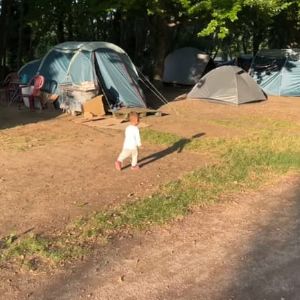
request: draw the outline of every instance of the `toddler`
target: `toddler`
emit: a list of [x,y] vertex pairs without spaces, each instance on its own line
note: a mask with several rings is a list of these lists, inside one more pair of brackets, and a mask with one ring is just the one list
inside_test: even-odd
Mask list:
[[125,138],[122,151],[118,157],[117,161],[115,163],[115,168],[119,171],[121,171],[123,161],[130,156],[131,156],[131,169],[134,170],[139,170],[139,167],[137,163],[138,161],[138,148],[141,147],[141,141],[140,136],[139,129],[137,126],[139,123],[139,115],[135,112],[131,112],[129,116],[130,124],[126,129],[125,132]]

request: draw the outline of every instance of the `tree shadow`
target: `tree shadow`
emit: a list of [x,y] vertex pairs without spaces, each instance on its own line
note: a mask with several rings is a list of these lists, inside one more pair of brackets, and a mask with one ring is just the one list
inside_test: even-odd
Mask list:
[[12,128],[18,126],[22,126],[28,124],[37,123],[42,121],[46,121],[57,117],[63,113],[59,110],[54,110],[48,109],[41,111],[37,110],[33,112],[29,111],[29,109],[23,106],[19,107],[20,106],[14,105],[8,106],[0,103],[0,130]]
[[[169,289],[162,291],[158,299],[178,299],[251,300],[278,300],[299,299],[300,291],[299,277],[300,273],[300,202],[300,182],[297,180],[279,187],[275,191],[269,190],[262,192],[264,199],[254,220],[250,220],[248,225],[243,229],[243,223],[238,226],[229,242],[221,245],[222,250],[218,250],[216,256],[216,263],[208,269],[203,268],[203,273],[211,274],[209,286],[207,285],[208,277],[194,281],[190,279],[191,283],[186,287],[180,288],[178,284],[170,285]],[[235,216],[230,222],[235,223]],[[209,251],[202,253],[209,256]],[[268,201],[271,196],[273,201]],[[259,201],[253,198],[253,202]],[[245,225],[249,221],[245,220]],[[240,241],[235,244],[235,240]]]
[[241,255],[246,258],[237,265],[232,275],[232,282],[222,292],[226,299],[271,299],[299,299],[300,289],[299,279],[300,273],[300,239],[299,235],[300,227],[300,183],[298,181],[295,187],[285,191],[280,195],[276,195],[278,204],[273,208],[266,225],[261,226],[250,241],[247,251]]

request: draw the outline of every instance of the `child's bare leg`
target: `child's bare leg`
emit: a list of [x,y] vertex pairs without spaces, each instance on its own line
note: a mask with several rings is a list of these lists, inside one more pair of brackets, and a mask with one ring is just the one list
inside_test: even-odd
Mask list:
[[131,150],[123,149],[119,156],[118,157],[117,161],[121,162],[121,163],[127,158],[131,155]]
[[131,151],[126,149],[123,149],[119,155],[116,162],[115,163],[115,168],[119,171],[121,171],[122,166],[122,162],[131,155]]
[[137,166],[138,158],[138,151],[137,149],[133,149],[131,153],[132,159],[131,163],[132,167],[136,167]]

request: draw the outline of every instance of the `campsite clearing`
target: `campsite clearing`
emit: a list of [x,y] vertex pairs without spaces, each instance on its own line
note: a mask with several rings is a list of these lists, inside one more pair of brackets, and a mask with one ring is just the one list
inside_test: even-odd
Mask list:
[[[117,175],[113,167],[113,162],[121,147],[123,139],[123,131],[89,127],[73,122],[73,117],[63,115],[58,116],[51,112],[41,114],[1,107],[1,129],[0,136],[1,166],[0,173],[2,217],[0,223],[1,237],[13,233],[19,234],[30,229],[37,232],[60,229],[78,217],[85,216],[91,212],[111,208],[125,202],[153,194],[162,185],[172,180],[176,180],[186,173],[210,164],[215,159],[212,155],[218,143],[235,138],[247,137],[255,132],[282,129],[288,134],[300,134],[296,127],[292,128],[289,124],[299,125],[300,105],[298,99],[271,97],[269,101],[239,107],[215,104],[204,101],[180,101],[171,103],[161,108],[167,115],[161,118],[149,117],[142,120],[151,126],[151,130],[145,133],[144,148],[141,152],[141,158],[157,153],[157,158],[145,166],[138,175],[127,170]],[[177,137],[182,138],[183,145],[179,144],[179,149],[171,148],[177,141]],[[163,133],[157,137],[150,134],[152,130]],[[208,148],[200,149],[208,141]],[[175,134],[171,138],[164,133]]]
[[[1,125],[0,140],[1,161],[0,182],[0,198],[2,210],[1,227],[1,236],[16,236],[21,239],[31,233],[39,233],[45,236],[65,234],[65,229],[81,217],[87,217],[84,226],[88,227],[87,234],[93,234],[93,226],[100,226],[95,230],[107,230],[102,225],[103,220],[122,233],[122,229],[128,225],[136,227],[157,223],[164,223],[170,219],[179,218],[194,206],[210,204],[225,198],[229,201],[236,192],[259,187],[262,182],[273,182],[288,171],[299,167],[299,152],[300,102],[295,98],[270,97],[268,101],[240,106],[230,106],[195,100],[187,100],[174,102],[160,108],[166,115],[160,118],[148,117],[142,120],[151,126],[142,131],[144,148],[141,153],[144,164],[140,172],[131,172],[128,168],[119,174],[113,168],[113,162],[121,147],[123,132],[118,130],[91,127],[73,122],[74,118],[69,116],[58,116],[53,113],[32,113],[1,107],[0,114]],[[99,215],[99,224],[92,223],[96,220],[89,217],[94,212],[113,212],[107,215]],[[35,251],[39,251],[41,245],[36,244],[29,246]],[[173,205],[172,197],[178,197],[178,206]],[[196,201],[194,192],[195,188],[201,202]],[[225,156],[225,165],[217,166]],[[38,269],[36,276],[43,276]],[[162,201],[164,196],[172,200]],[[9,278],[9,270],[3,278]],[[20,295],[15,289],[12,295]],[[233,163],[226,166],[226,160]],[[262,174],[256,173],[258,167]],[[129,202],[130,206],[121,206]]]

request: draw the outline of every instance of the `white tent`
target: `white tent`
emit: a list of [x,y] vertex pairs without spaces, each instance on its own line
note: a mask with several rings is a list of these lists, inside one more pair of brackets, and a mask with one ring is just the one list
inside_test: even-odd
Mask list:
[[198,49],[190,47],[184,47],[176,50],[168,55],[165,59],[164,65],[163,82],[167,83],[171,83],[187,85],[193,85],[198,82],[201,77],[209,70],[214,67],[214,63],[208,54],[202,52]]

